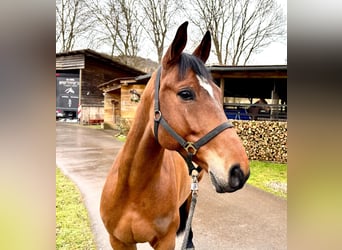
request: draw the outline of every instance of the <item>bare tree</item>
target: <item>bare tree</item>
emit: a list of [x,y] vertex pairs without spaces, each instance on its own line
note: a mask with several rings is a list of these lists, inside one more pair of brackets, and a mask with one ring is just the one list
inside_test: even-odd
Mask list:
[[140,0],[140,4],[142,7],[143,12],[140,19],[145,31],[147,36],[152,42],[156,49],[157,54],[158,58],[158,62],[161,62],[165,45],[165,41],[166,35],[170,28],[176,25],[178,20],[178,22],[182,21],[175,18],[176,14],[180,12],[182,4],[179,3],[179,1],[171,0]]
[[84,6],[84,0],[57,0],[56,3],[56,47],[60,47],[59,51],[64,52],[69,51],[73,49],[77,40],[82,38],[87,32],[91,24],[88,20],[89,18],[88,14]]
[[111,47],[111,57],[118,56],[121,58],[134,57],[138,54],[138,47],[141,31],[141,27],[137,19],[137,15],[136,0],[108,0],[104,1],[98,0],[89,0],[88,7],[91,12],[96,24],[96,30],[99,35],[98,38],[99,42],[109,43]]
[[252,55],[276,40],[283,39],[285,34],[286,20],[279,5],[273,0],[230,0],[226,1],[216,0],[194,0],[193,9],[192,13],[188,11],[188,16],[200,29],[203,32],[210,30],[212,34],[214,49],[219,64],[223,65],[232,64],[230,65],[246,64]]

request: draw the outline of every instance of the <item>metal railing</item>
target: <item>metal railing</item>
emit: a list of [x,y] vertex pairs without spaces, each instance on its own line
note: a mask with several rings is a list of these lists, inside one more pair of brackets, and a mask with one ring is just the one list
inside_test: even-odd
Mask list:
[[[258,104],[238,103],[224,103],[224,110],[228,119],[245,120],[262,120],[283,121],[287,121],[287,105],[281,104]],[[259,112],[256,113],[248,112],[248,108],[251,106],[259,108]]]

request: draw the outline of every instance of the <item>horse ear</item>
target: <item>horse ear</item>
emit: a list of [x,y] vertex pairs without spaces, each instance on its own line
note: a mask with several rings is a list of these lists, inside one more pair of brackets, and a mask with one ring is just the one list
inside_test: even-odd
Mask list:
[[211,35],[209,31],[207,31],[202,40],[199,46],[194,50],[193,55],[201,59],[203,62],[204,63],[206,62],[209,56],[211,47]]
[[166,69],[178,61],[183,50],[184,49],[187,42],[187,30],[188,22],[186,21],[179,27],[177,31],[174,39],[172,43],[169,47],[162,60],[162,64],[164,69]]

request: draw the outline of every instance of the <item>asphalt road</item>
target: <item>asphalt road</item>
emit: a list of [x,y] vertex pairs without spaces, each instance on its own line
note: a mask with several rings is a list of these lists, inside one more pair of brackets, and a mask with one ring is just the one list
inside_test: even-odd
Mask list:
[[[247,184],[243,189],[233,193],[218,194],[214,190],[206,174],[199,185],[199,196],[193,220],[194,243],[197,250],[219,249],[249,250],[255,249],[266,250],[273,249],[278,250],[287,249],[287,204],[285,200],[257,189]],[[111,250],[107,233],[99,216],[99,202],[102,189],[107,173],[118,151],[124,145],[113,138],[114,131],[108,130],[98,130],[82,126],[60,122],[56,122],[56,164],[67,176],[77,184],[83,196],[91,221],[91,225],[96,241],[99,250]],[[177,238],[176,249],[181,249],[182,235]],[[147,244],[138,244],[138,249],[153,249]]]

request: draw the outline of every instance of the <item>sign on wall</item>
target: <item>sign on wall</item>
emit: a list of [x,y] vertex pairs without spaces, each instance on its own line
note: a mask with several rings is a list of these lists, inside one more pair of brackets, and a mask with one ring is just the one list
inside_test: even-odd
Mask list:
[[70,74],[66,73],[62,74],[56,74],[56,108],[58,109],[69,110],[77,110],[79,102],[79,75],[77,74]]

